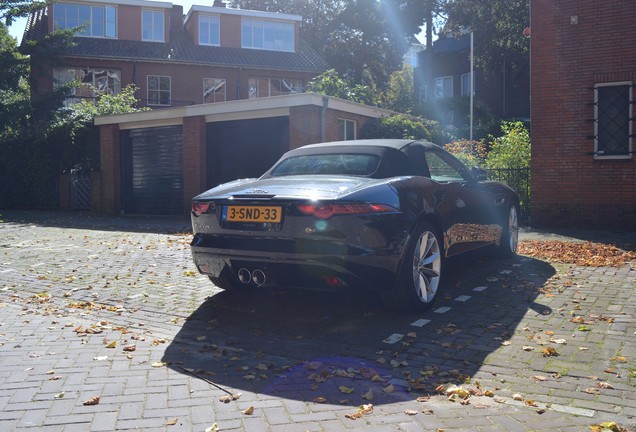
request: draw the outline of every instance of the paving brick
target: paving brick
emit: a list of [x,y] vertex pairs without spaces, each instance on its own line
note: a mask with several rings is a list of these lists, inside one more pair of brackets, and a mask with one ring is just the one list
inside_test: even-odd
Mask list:
[[[629,374],[628,365],[610,364],[609,359],[619,354],[632,359],[636,353],[631,339],[636,328],[633,286],[636,272],[629,269],[591,269],[572,266],[555,266],[559,276],[576,284],[550,298],[537,292],[555,270],[549,264],[525,257],[503,262],[480,257],[457,266],[438,305],[453,307],[448,314],[423,313],[416,318],[430,321],[410,344],[387,346],[380,341],[388,334],[411,332],[414,318],[388,313],[365,296],[260,291],[249,297],[233,297],[212,288],[205,277],[185,277],[185,271],[194,271],[187,244],[182,238],[129,227],[136,221],[105,218],[105,226],[82,229],[83,220],[72,215],[64,217],[79,226],[71,230],[35,224],[0,223],[0,243],[24,245],[2,249],[1,272],[9,261],[16,271],[1,273],[0,294],[0,342],[5,342],[0,360],[0,430],[27,430],[43,416],[56,422],[37,430],[133,430],[200,431],[217,421],[222,430],[274,430],[383,431],[454,430],[497,431],[539,427],[544,430],[586,430],[588,425],[606,418],[626,422],[636,414],[630,384],[611,379],[616,388],[595,396],[580,391],[595,384],[586,375],[605,377],[604,370],[612,365],[623,377]],[[561,412],[550,409],[540,416],[522,403],[501,405],[474,397],[467,408],[437,395],[424,405],[413,402],[416,396],[401,388],[387,396],[380,385],[358,375],[354,380],[331,376],[323,383],[312,382],[305,364],[312,359],[321,359],[327,372],[372,366],[393,382],[406,382],[431,365],[438,370],[420,394],[431,394],[438,383],[461,383],[451,371],[468,375],[472,387],[478,381],[501,397],[518,393],[542,403],[574,408]],[[542,358],[539,345],[532,354],[521,350],[530,332],[540,334],[549,329],[568,341],[558,358]],[[598,322],[587,332],[576,332],[568,311],[576,298],[582,316],[593,314],[615,317],[615,323]],[[343,418],[364,401],[359,395],[375,385],[374,413],[357,421]],[[225,393],[209,383],[183,372],[178,366],[209,371],[209,380],[243,396],[227,405],[218,400]],[[72,331],[77,325],[88,326],[103,321],[112,327],[101,334],[82,337]],[[46,316],[33,296],[45,290],[53,295],[45,306],[57,312]],[[396,368],[376,363],[377,358],[408,360],[408,367]],[[105,305],[88,310],[67,308],[69,303],[82,301]],[[433,409],[433,415],[405,416],[404,409]],[[216,358],[213,351],[201,352],[214,344],[227,347],[228,353]],[[333,403],[350,398],[345,406],[310,402],[322,394]],[[83,400],[100,393],[100,405],[82,406]],[[128,359],[121,349],[126,344],[135,342],[137,349]],[[339,392],[339,385],[356,387],[352,396]],[[253,417],[244,416],[240,411],[251,405],[257,409]],[[104,338],[118,341],[117,349],[105,349]],[[151,363],[169,359],[173,365],[156,369]],[[258,378],[251,383],[242,378],[255,370]],[[549,381],[535,382],[529,378],[535,375],[546,375]],[[165,421],[178,417],[179,425],[167,426]],[[168,342],[154,347],[153,339],[165,338]],[[254,369],[260,364],[271,365],[267,372]],[[144,335],[146,340],[131,340],[133,333]],[[62,378],[50,382],[50,369]],[[111,359],[100,362],[92,359],[102,354]],[[118,325],[129,330],[127,335],[113,329]],[[462,296],[471,296],[465,303],[452,301]],[[475,286],[488,286],[484,291],[472,291]],[[569,373],[557,379],[551,372]],[[579,415],[594,410],[594,418]],[[499,272],[505,269],[514,269],[508,276]],[[64,390],[64,399],[53,397]],[[195,340],[205,334],[206,342]],[[290,371],[277,370],[290,365]]]

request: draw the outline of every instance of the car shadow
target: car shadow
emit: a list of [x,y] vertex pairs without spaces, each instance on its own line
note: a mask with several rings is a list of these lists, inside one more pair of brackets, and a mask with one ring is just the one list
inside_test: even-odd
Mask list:
[[426,312],[415,314],[398,313],[387,310],[373,293],[351,291],[334,293],[280,289],[258,290],[237,293],[221,292],[208,298],[188,319],[165,351],[163,361],[176,371],[194,376],[227,393],[245,391],[306,402],[317,401],[357,405],[372,400],[374,405],[414,399],[413,394],[431,394],[440,383],[449,382],[456,373],[462,379],[476,374],[488,356],[500,347],[527,315],[549,315],[553,311],[536,299],[546,282],[556,271],[545,262],[521,256],[506,260],[497,260],[475,254],[470,254],[460,259],[449,260],[445,269],[446,278],[434,306]]

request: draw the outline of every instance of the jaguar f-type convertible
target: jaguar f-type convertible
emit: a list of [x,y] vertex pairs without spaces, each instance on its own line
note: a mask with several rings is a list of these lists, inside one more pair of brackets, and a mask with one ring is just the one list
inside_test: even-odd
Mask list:
[[477,248],[488,247],[503,257],[516,254],[518,235],[518,195],[507,185],[486,179],[484,171],[476,168],[469,169],[452,155],[437,145],[422,141],[382,139],[334,142],[308,145],[289,151],[258,179],[241,179],[217,186],[193,198],[191,216],[194,235],[191,248],[195,265],[218,287],[227,290],[244,290],[272,286],[339,289],[356,288],[376,290],[389,308],[404,311],[421,311],[431,306],[438,292],[446,258]]

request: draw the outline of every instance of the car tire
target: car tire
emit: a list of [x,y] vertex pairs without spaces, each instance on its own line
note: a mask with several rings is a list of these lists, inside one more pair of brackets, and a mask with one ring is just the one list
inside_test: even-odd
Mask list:
[[398,277],[396,286],[392,289],[381,292],[382,300],[388,308],[396,311],[419,312],[429,309],[435,300],[440,284],[442,272],[443,255],[443,244],[440,236],[435,228],[428,223],[422,222],[415,230],[407,247]]
[[502,225],[502,231],[499,243],[495,248],[495,255],[499,257],[506,258],[512,257],[517,254],[518,240],[518,232],[519,228],[518,221],[518,207],[514,204],[509,207],[507,214],[507,220]]

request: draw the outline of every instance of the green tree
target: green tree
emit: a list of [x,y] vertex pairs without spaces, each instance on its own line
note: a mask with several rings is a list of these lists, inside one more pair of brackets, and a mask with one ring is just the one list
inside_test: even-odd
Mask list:
[[37,10],[41,9],[47,5],[53,3],[53,0],[40,1],[24,0],[0,0],[0,21],[6,26],[10,26],[16,18],[24,17]]
[[523,31],[529,24],[529,0],[448,0],[445,6],[445,11],[448,19],[444,31],[446,33],[458,33],[466,29],[473,29],[475,39],[475,65],[485,72],[500,70],[506,68],[515,71],[529,69],[529,40],[523,35]]
[[358,84],[352,85],[342,78],[334,69],[330,69],[312,80],[308,85],[307,90],[309,92],[336,97],[343,99],[350,100],[354,102],[371,105],[375,104],[376,94],[377,93],[373,87]]
[[502,136],[495,138],[491,137],[488,154],[486,158],[486,163],[487,167],[492,169],[509,168],[529,168],[531,156],[531,143],[529,133],[527,129],[522,122],[502,122],[501,126]]
[[60,155],[58,166],[58,172],[63,172],[74,169],[86,172],[99,169],[99,129],[93,124],[96,116],[121,114],[149,110],[149,108],[138,108],[138,101],[135,96],[138,87],[130,84],[115,95],[107,94],[100,95],[95,102],[84,99],[66,109],[59,109],[49,130],[49,141],[55,144]]
[[381,104],[383,108],[389,109],[398,112],[407,114],[412,113],[414,106],[413,70],[411,66],[405,66],[401,69],[392,73],[389,79],[387,87],[381,97]]

